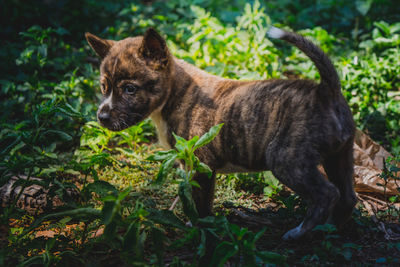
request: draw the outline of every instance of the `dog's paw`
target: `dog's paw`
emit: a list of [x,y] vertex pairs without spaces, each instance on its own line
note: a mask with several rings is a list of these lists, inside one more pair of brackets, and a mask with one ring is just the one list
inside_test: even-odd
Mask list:
[[286,241],[295,240],[296,240],[302,237],[305,233],[304,229],[302,228],[303,224],[303,222],[298,226],[290,230],[283,235],[282,239]]

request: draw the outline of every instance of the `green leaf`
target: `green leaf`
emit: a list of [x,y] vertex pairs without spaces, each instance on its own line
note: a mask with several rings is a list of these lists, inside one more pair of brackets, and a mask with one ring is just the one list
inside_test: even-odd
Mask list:
[[257,257],[258,257],[265,263],[277,264],[279,266],[285,265],[286,259],[286,257],[277,253],[266,251],[258,251],[255,253]]
[[204,163],[200,162],[199,161],[198,167],[197,165],[196,170],[202,173],[206,173],[210,179],[211,175],[212,177],[212,171],[209,166]]
[[102,180],[97,180],[92,183],[87,185],[84,190],[85,191],[89,192],[93,192],[97,194],[102,198],[110,194],[117,196],[118,192],[118,191],[114,186],[107,182]]
[[61,113],[71,117],[82,117],[83,115],[79,112],[74,109],[70,104],[66,103],[65,104],[63,107],[57,107],[57,111],[59,111]]
[[156,254],[159,266],[165,266],[164,262],[164,258],[165,244],[166,237],[164,233],[161,229],[154,227],[153,226],[151,233],[152,238],[153,240],[154,250]]
[[199,138],[198,136],[194,136],[193,138],[187,141],[187,146],[189,150],[193,150],[192,149],[199,139]]
[[257,232],[255,236],[254,235],[253,244],[255,244],[259,238],[261,238],[266,230],[266,227],[264,227],[261,231]]
[[146,158],[146,160],[153,161],[162,161],[167,159],[177,154],[176,150],[172,149],[171,150],[165,151],[160,151],[153,154]]
[[109,240],[114,238],[116,233],[117,227],[117,223],[114,221],[109,222],[111,223],[106,224],[105,228],[104,229],[104,236]]
[[161,183],[162,183],[164,179],[165,179],[172,168],[175,161],[177,157],[177,155],[175,154],[165,160],[162,164],[156,178],[156,183],[160,184]]
[[121,192],[118,195],[118,196],[117,200],[120,201],[121,201],[127,197],[130,192],[131,192],[132,188],[130,185],[129,187],[125,189]]
[[320,231],[328,233],[331,233],[337,231],[337,229],[335,225],[329,224],[327,223],[322,225],[318,225],[311,231]]
[[180,152],[182,152],[186,150],[187,146],[187,141],[183,138],[179,136],[174,133],[172,133],[176,141],[175,148]]
[[108,225],[113,219],[115,213],[114,210],[116,205],[115,201],[106,201],[104,204],[102,211],[101,210],[102,216],[102,223],[105,223],[103,224]]
[[188,182],[191,183],[189,184],[198,188],[202,188],[201,187],[197,181],[193,180],[192,180]]
[[182,169],[181,168],[177,168],[176,167],[175,172],[181,179],[186,180],[187,178],[186,179],[187,175],[186,172]]
[[205,145],[209,143],[217,136],[223,125],[223,123],[211,127],[211,128],[209,131],[199,138],[199,140],[195,143],[194,148],[195,149],[196,149]]
[[204,256],[206,252],[206,233],[204,229],[201,229],[200,232],[200,244],[197,250],[197,254],[200,258]]
[[364,17],[367,14],[370,9],[371,5],[373,1],[374,0],[357,0],[355,4],[356,4],[356,8]]
[[198,218],[198,214],[194,201],[192,197],[192,187],[189,182],[184,181],[179,184],[178,194],[181,200],[183,208],[185,215],[189,217],[189,218],[192,223],[196,223]]
[[93,208],[76,208],[78,209],[74,209],[46,215],[35,220],[29,227],[25,228],[23,234],[21,234],[21,238],[27,234],[31,231],[39,226],[42,222],[47,221],[53,219],[62,218],[68,216],[74,219],[80,219],[84,218],[94,220],[94,219],[98,219],[101,217],[102,213],[101,211]]
[[134,248],[137,247],[137,243],[139,239],[139,235],[140,225],[137,221],[133,221],[129,226],[124,236],[123,237],[122,243],[122,247],[124,251],[130,251]]
[[15,146],[16,147],[18,148],[15,151],[14,149],[14,153],[20,148],[22,148],[25,144],[25,143],[21,141],[21,136],[18,136],[15,140],[4,149],[0,152],[0,154],[4,154],[8,152],[11,148]]
[[211,261],[210,266],[214,267],[215,266],[223,266],[226,261],[233,256],[238,252],[238,247],[231,243],[226,241],[224,241],[218,245],[215,250]]
[[165,225],[181,229],[186,229],[185,223],[180,220],[173,212],[169,210],[164,210],[150,209],[148,210],[149,214],[147,216],[148,219],[162,225]]

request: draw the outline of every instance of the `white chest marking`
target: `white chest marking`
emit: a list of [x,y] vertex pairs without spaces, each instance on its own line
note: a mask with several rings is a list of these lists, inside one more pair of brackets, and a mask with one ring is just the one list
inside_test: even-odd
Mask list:
[[171,147],[169,143],[168,142],[168,127],[166,121],[162,118],[160,110],[155,110],[150,116],[151,120],[152,119],[155,124],[158,134],[159,143],[163,148],[167,149],[171,149]]

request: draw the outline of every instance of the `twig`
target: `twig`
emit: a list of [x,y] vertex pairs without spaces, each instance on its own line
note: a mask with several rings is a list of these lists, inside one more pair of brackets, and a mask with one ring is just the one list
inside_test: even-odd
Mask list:
[[368,200],[363,199],[359,194],[358,196],[359,200],[360,200],[366,209],[369,215],[371,215],[371,219],[376,223],[378,223],[378,219],[377,219],[375,210],[373,209],[371,204],[368,201]]
[[179,196],[177,196],[170,207],[169,210],[172,211],[175,207],[176,206],[179,199]]
[[368,199],[376,202],[383,205],[386,205],[386,202],[376,198],[372,197],[368,195],[362,194],[363,199],[364,198],[367,198]]

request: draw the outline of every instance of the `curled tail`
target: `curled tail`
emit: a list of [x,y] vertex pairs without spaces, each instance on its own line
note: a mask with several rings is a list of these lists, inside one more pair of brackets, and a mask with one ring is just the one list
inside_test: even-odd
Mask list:
[[313,62],[317,68],[320,74],[321,78],[321,85],[328,88],[333,96],[339,94],[341,86],[339,77],[334,66],[329,58],[319,47],[309,40],[302,36],[298,34],[290,32],[285,31],[281,29],[275,27],[271,27],[267,34],[270,38],[280,39],[284,40],[292,44],[298,48],[308,56]]

